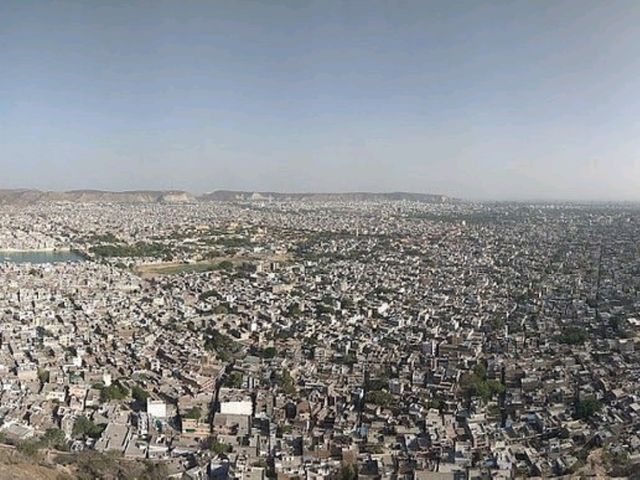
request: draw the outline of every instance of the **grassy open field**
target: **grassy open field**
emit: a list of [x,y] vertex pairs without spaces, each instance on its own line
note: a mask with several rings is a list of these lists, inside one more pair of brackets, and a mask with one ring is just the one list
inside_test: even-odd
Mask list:
[[148,278],[163,275],[172,275],[184,273],[197,273],[220,270],[224,270],[226,265],[231,264],[234,268],[244,264],[250,264],[254,265],[260,262],[278,262],[285,263],[291,260],[290,256],[286,255],[260,254],[254,254],[250,255],[229,257],[217,257],[204,261],[192,263],[171,262],[167,262],[139,265],[134,268],[134,273],[144,278]]

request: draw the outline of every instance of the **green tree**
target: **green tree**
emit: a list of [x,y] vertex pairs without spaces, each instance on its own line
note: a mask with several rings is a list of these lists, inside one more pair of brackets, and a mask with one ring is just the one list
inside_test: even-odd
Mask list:
[[202,301],[212,298],[221,299],[220,295],[217,291],[213,290],[209,290],[200,294],[199,299]]
[[357,364],[357,359],[353,353],[349,353],[336,358],[336,362],[339,363],[350,366],[353,366],[356,362]]
[[232,372],[225,380],[225,385],[229,388],[240,388],[242,387],[243,375],[239,372]]
[[102,433],[104,429],[105,425],[97,425],[85,416],[81,416],[76,419],[72,430],[72,434],[74,438],[82,438],[86,437],[95,438],[99,438]]
[[228,444],[216,441],[216,442],[212,444],[211,449],[214,453],[218,454],[227,453],[231,451],[231,447]]
[[198,420],[202,417],[202,410],[198,407],[196,406],[187,411],[183,414],[183,417],[186,418]]
[[275,347],[267,347],[266,349],[262,350],[261,355],[261,357],[267,359],[271,359],[275,357],[277,353],[277,351]]
[[278,380],[278,384],[285,394],[292,395],[296,393],[295,383],[289,371],[285,369],[280,375]]
[[107,387],[102,388],[100,397],[101,401],[105,402],[113,400],[122,400],[126,398],[129,394],[129,390],[123,385],[117,382]]
[[486,368],[483,363],[478,363],[474,368],[474,374],[478,379],[482,380],[486,380],[487,374]]
[[367,402],[375,404],[384,407],[388,407],[393,401],[394,397],[390,392],[383,390],[373,390],[368,392],[367,392],[365,400]]
[[226,260],[217,264],[217,268],[221,270],[229,271],[233,269],[233,263],[230,261]]
[[472,374],[466,374],[461,377],[459,385],[463,393],[469,398],[476,396],[481,397],[483,401],[486,401],[496,394],[499,394],[504,392],[506,388],[503,384],[496,380],[486,380],[486,371],[483,366],[478,365]]
[[339,480],[356,480],[357,478],[357,471],[354,465],[350,464],[345,464],[340,468],[339,475]]
[[583,419],[587,419],[591,417],[601,409],[602,407],[601,403],[595,399],[586,399],[586,400],[578,402],[576,406],[576,414],[577,418]]
[[571,345],[580,345],[584,343],[588,338],[587,332],[584,329],[576,327],[569,327],[564,330],[561,334],[556,337],[556,340],[561,343]]
[[37,374],[40,382],[42,384],[48,383],[50,379],[50,372],[41,368],[38,368]]
[[208,327],[205,333],[205,349],[209,351],[215,351],[219,358],[224,361],[228,361],[242,348],[232,338],[219,332],[212,327]]
[[137,385],[134,385],[131,390],[131,394],[134,399],[135,400],[140,403],[146,403],[147,400],[149,396],[149,393]]
[[299,317],[302,313],[302,311],[298,303],[294,303],[289,306],[287,313],[286,313],[288,317]]
[[51,428],[47,429],[42,439],[43,445],[49,448],[54,448],[60,450],[65,450],[67,446],[67,439],[65,433],[61,430],[57,428]]

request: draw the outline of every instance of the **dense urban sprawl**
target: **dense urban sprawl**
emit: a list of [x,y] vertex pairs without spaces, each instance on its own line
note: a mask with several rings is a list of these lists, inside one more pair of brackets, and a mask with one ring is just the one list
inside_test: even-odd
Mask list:
[[[158,478],[237,479],[473,479],[571,475],[632,476],[640,470],[640,359],[637,351],[640,329],[640,209],[631,205],[559,205],[431,203],[404,201],[246,201],[173,204],[78,204],[56,203],[3,207],[0,211],[0,433],[2,441],[25,451],[44,450],[55,457],[97,452],[145,464]],[[67,249],[80,253],[86,261],[39,264],[4,261],[4,252]]]

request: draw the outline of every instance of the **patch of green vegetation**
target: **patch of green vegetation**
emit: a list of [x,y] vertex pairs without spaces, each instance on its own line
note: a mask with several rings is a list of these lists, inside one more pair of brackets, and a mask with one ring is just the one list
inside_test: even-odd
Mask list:
[[278,425],[276,431],[276,436],[280,438],[284,435],[289,434],[291,433],[293,429],[292,426],[287,424],[288,425]]
[[243,261],[237,265],[236,270],[239,272],[248,273],[252,273],[256,272],[257,268],[255,264],[250,262]]
[[298,303],[292,303],[288,308],[286,312],[286,316],[290,318],[297,317],[301,316],[303,312],[302,311]]
[[382,390],[387,388],[389,383],[389,378],[385,376],[382,376],[378,378],[369,378],[366,383],[365,387],[367,391]]
[[321,303],[316,306],[316,311],[320,314],[331,314],[335,313],[335,309],[332,306]]
[[561,343],[571,345],[581,345],[588,339],[588,335],[586,331],[578,327],[567,327],[560,335],[556,336],[556,340]]
[[338,476],[339,480],[356,480],[358,477],[357,469],[354,465],[348,464],[343,464],[339,472]]
[[344,309],[350,309],[355,308],[356,304],[351,298],[347,297],[343,297],[341,300],[341,307]]
[[231,446],[225,443],[220,442],[216,442],[212,447],[211,450],[217,454],[228,453],[231,451]]
[[491,398],[496,394],[504,393],[506,387],[503,384],[496,380],[488,380],[486,377],[486,370],[483,365],[477,365],[472,374],[466,374],[461,377],[460,382],[460,387],[465,395],[469,398],[476,396],[480,397],[485,402]]
[[493,329],[496,330],[504,328],[505,322],[503,318],[498,316],[494,316],[490,321],[490,323]]
[[355,355],[351,353],[346,354],[336,358],[336,362],[342,364],[350,366],[354,365],[357,361]]
[[229,271],[233,269],[234,265],[231,261],[227,260],[225,260],[216,264],[214,268],[218,270],[222,270]]
[[42,445],[38,442],[34,441],[24,441],[17,444],[16,448],[19,452],[28,457],[33,458],[37,456]]
[[242,387],[243,381],[243,375],[239,372],[235,371],[225,378],[224,383],[225,387],[238,389]]
[[374,291],[375,294],[381,296],[386,296],[390,295],[394,293],[394,290],[391,288],[382,286],[378,286]]
[[129,394],[129,390],[123,385],[117,382],[109,386],[102,388],[100,394],[100,398],[102,402],[107,402],[113,400],[122,400],[126,398]]
[[213,290],[209,290],[204,292],[199,295],[199,299],[200,301],[204,301],[210,298],[221,299],[221,296],[217,291]]
[[48,448],[53,448],[59,450],[67,450],[67,441],[66,434],[61,430],[57,428],[51,428],[47,429],[44,435],[40,441],[42,445]]
[[110,243],[114,244],[122,241],[112,233],[108,232],[109,233],[100,234],[96,233],[92,233],[81,239],[86,242],[94,244],[99,243]]
[[170,248],[165,245],[158,243],[138,242],[132,245],[115,245],[111,244],[91,246],[89,250],[92,254],[102,258],[123,257],[143,257],[162,258],[166,259],[172,257],[172,252]]
[[210,437],[203,442],[203,448],[211,451],[218,455],[231,452],[233,448],[229,444],[217,441],[214,437]]
[[50,379],[50,372],[41,368],[38,368],[37,374],[40,382],[42,384],[48,383]]
[[198,407],[196,406],[187,411],[182,415],[183,417],[184,418],[198,420],[203,417],[202,416],[202,410]]
[[219,332],[211,327],[208,327],[205,333],[205,344],[204,346],[206,350],[215,352],[221,360],[228,361],[241,350],[241,346],[230,337]]
[[309,336],[303,338],[303,345],[307,348],[311,348],[317,346],[319,342],[316,336]]
[[372,390],[367,393],[365,398],[366,402],[375,404],[384,407],[390,406],[394,399],[393,395],[389,392],[385,390]]
[[576,406],[576,417],[580,419],[587,419],[591,417],[596,413],[601,410],[602,404],[598,400],[594,399],[586,399],[586,400],[578,402]]
[[295,382],[289,371],[285,369],[277,377],[277,383],[284,393],[288,395],[292,395],[296,393],[296,389]]
[[277,349],[274,347],[268,347],[264,349],[257,349],[252,353],[255,355],[261,358],[267,359],[271,359],[277,356]]
[[84,438],[88,437],[96,439],[100,437],[106,426],[105,424],[97,425],[85,416],[81,416],[76,419],[73,427],[72,434],[73,438]]
[[209,239],[207,243],[211,245],[216,245],[228,248],[232,248],[245,247],[252,245],[252,242],[248,238],[236,236],[225,236],[221,237]]
[[135,400],[140,403],[146,403],[146,402],[149,397],[149,393],[137,385],[134,385],[131,390],[131,395],[134,399]]

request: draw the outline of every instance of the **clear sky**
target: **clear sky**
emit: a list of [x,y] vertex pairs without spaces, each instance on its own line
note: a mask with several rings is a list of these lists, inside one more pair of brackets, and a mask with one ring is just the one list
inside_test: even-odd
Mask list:
[[129,189],[175,188],[201,192],[222,188],[287,191],[411,191],[447,194],[467,198],[640,199],[640,4],[637,0],[513,1],[305,1],[301,0],[167,1],[53,1],[1,0],[0,5],[0,187]]

